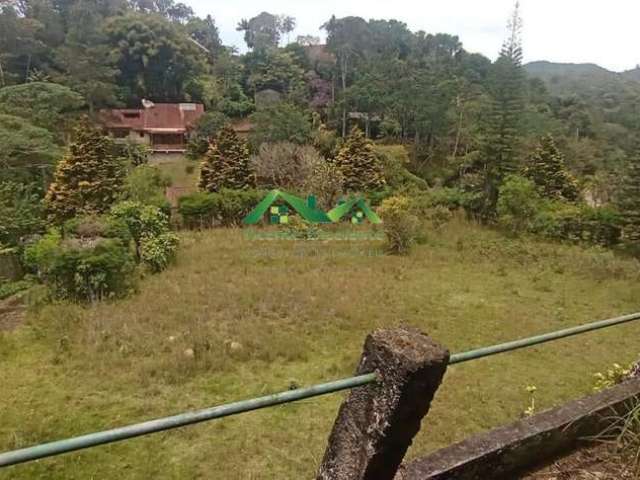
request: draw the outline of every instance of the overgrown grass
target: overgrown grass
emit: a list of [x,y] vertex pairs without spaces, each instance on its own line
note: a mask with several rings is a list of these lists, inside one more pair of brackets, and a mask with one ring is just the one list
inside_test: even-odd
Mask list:
[[[491,231],[457,221],[432,234],[407,258],[383,256],[377,242],[334,242],[248,241],[239,229],[186,233],[176,267],[144,280],[136,297],[91,308],[60,304],[32,310],[24,327],[0,334],[0,451],[286,389],[293,385],[306,385],[353,374],[366,334],[376,328],[405,324],[419,327],[456,352],[638,310],[640,306],[640,268],[637,262],[617,258],[607,251],[504,238]],[[0,471],[0,478],[148,478],[293,479],[312,478],[343,395],[332,395],[84,451]],[[631,324],[450,368],[433,407],[409,454],[413,457],[518,417],[527,405],[526,385],[537,385],[536,406],[540,410],[590,392],[593,373],[614,362],[629,362],[638,356],[638,325]]]

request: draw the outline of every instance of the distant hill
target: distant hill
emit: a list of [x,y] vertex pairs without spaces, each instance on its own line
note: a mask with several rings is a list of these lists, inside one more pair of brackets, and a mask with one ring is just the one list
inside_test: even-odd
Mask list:
[[640,68],[621,73],[613,72],[595,64],[587,63],[582,64],[556,63],[545,61],[526,63],[525,68],[530,76],[541,79],[546,82],[552,94],[561,96],[574,94],[591,96],[609,92],[618,92],[630,89],[635,90],[640,88]]

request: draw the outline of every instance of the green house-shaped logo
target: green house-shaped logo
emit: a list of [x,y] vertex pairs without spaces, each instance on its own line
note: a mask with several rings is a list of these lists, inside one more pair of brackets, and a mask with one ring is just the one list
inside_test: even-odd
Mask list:
[[291,194],[278,190],[271,190],[265,197],[243,220],[243,224],[252,225],[257,224],[266,217],[269,224],[288,224],[293,213],[297,213],[300,217],[309,222],[314,223],[330,223],[332,222],[325,212],[317,208],[316,204],[315,197],[311,196],[306,200]]
[[326,214],[333,222],[338,222],[343,220],[347,220],[356,225],[362,224],[366,220],[373,224],[378,224],[382,223],[380,218],[367,203],[363,197],[351,196],[351,197],[341,200],[339,204],[333,209]]

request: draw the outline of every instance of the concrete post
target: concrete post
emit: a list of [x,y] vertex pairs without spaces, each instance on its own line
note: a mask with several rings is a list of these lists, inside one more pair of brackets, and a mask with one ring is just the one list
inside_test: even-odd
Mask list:
[[367,337],[357,374],[377,372],[379,379],[377,383],[353,389],[341,407],[329,439],[329,443],[317,476],[317,480],[393,480],[406,452],[420,428],[421,420],[427,413],[435,393],[440,384],[449,360],[449,352],[418,330],[407,328],[377,330]]

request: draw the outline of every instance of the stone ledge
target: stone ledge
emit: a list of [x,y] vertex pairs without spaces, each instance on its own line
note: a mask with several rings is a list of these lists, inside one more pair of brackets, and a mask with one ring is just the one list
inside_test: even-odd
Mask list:
[[621,413],[628,409],[629,401],[640,396],[640,379],[636,378],[602,392],[582,398],[503,427],[470,438],[403,465],[396,476],[396,480],[484,480],[515,479],[517,474],[544,463],[576,447],[579,439],[599,434],[610,423],[605,419],[614,412]]

